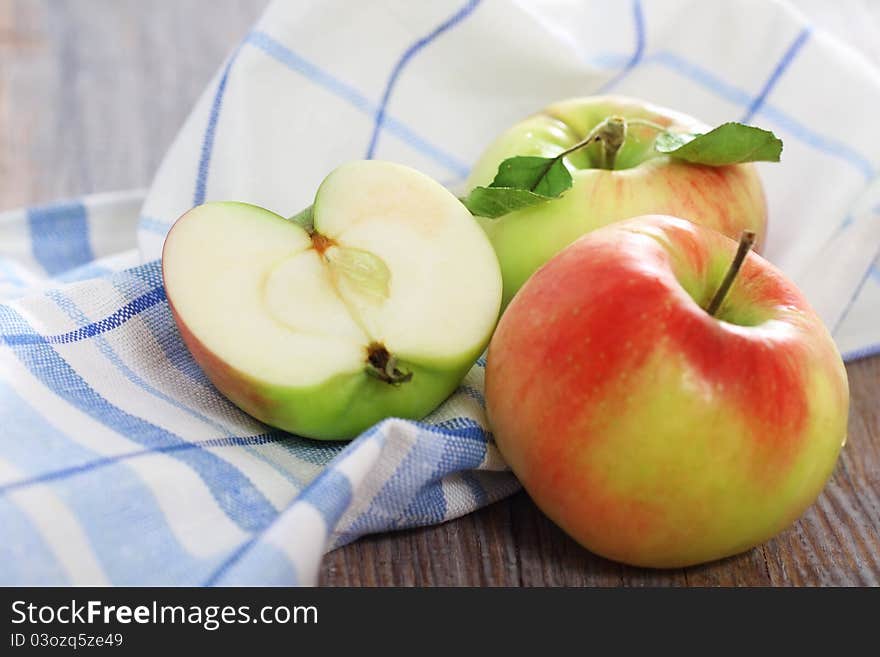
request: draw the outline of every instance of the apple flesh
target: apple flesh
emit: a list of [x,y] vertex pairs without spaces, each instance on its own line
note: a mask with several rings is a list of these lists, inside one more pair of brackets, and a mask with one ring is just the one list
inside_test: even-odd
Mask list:
[[704,311],[725,276],[737,243],[714,231],[673,217],[649,216],[614,224],[582,237],[541,268],[524,286],[502,317],[489,347],[486,383],[488,414],[498,447],[537,505],[580,544],[603,556],[639,567],[682,567],[739,553],[763,542],[788,526],[814,501],[832,471],[847,431],[848,391],[845,369],[830,335],[799,291],[780,271],[758,255],[750,252],[715,317]]
[[[507,305],[516,292],[537,268],[581,235],[615,221],[650,213],[678,216],[715,229],[735,239],[745,229],[756,231],[758,251],[765,235],[767,215],[763,188],[754,165],[746,164],[715,167],[681,162],[655,151],[653,145],[658,130],[646,125],[628,124],[626,140],[616,156],[613,170],[600,168],[600,146],[585,147],[564,158],[573,176],[573,185],[561,198],[494,219],[478,218],[498,254],[504,281],[503,305]],[[510,128],[491,144],[475,165],[466,184],[468,190],[491,183],[502,160],[519,155],[552,157],[582,140],[593,128],[611,116],[649,121],[674,131],[708,133],[709,127],[686,115],[642,101],[618,96],[595,96],[556,103]]]
[[385,417],[421,418],[438,406],[457,386],[489,341],[500,308],[501,280],[498,264],[488,240],[459,201],[439,184],[415,170],[388,162],[364,161],[346,164],[329,174],[318,190],[306,227],[264,209],[243,203],[212,202],[185,213],[170,231],[163,251],[163,274],[169,303],[183,338],[198,363],[219,390],[243,410],[266,423],[303,436],[324,439],[349,439]]

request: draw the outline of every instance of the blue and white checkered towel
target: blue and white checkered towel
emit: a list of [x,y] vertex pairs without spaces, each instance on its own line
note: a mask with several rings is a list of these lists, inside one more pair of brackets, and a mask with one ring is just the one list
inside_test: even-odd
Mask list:
[[704,2],[677,0],[511,2],[447,0],[429,3],[331,0],[277,1],[229,57],[187,120],[147,194],[108,195],[0,215],[0,542],[0,584],[314,584],[323,552],[371,532],[442,522],[508,495],[518,487],[487,434],[482,395],[483,363],[478,363],[455,395],[423,423],[388,419],[348,445],[309,441],[267,428],[236,409],[215,391],[185,350],[168,311],[157,260],[168,227],[185,209],[212,198],[254,202],[288,216],[308,205],[322,176],[343,161],[372,156],[404,162],[456,187],[487,142],[505,126],[559,98],[611,91],[639,96],[695,114],[711,124],[740,119],[772,129],[786,140],[783,164],[762,166],[772,218],[766,254],[802,285],[850,359],[880,351],[880,273],[875,264],[880,243],[880,121],[880,75],[861,58],[809,25],[785,6],[764,1]]

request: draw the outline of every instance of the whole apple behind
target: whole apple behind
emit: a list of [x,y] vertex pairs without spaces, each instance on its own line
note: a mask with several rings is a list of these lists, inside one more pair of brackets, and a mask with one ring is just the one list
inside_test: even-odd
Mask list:
[[731,262],[737,244],[717,232],[672,217],[650,216],[618,223],[585,235],[541,268],[525,285],[503,315],[489,348],[486,381],[487,410],[498,447],[539,507],[582,545],[606,557],[639,566],[682,567],[738,553],[766,540],[792,523],[816,498],[832,470],[846,434],[848,391],[845,369],[829,333],[799,291],[776,268],[756,254],[750,253],[716,317],[704,311]]
[[[477,217],[499,256],[504,282],[504,306],[537,268],[581,235],[604,225],[636,216],[654,213],[678,216],[715,229],[735,240],[744,229],[756,231],[759,252],[766,232],[767,214],[764,192],[756,168],[751,163],[714,167],[677,161],[654,150],[655,128],[632,122],[613,169],[599,168],[590,149],[579,150],[566,158],[573,180],[572,188],[556,200],[492,219]],[[469,189],[492,182],[501,162],[516,155],[552,157],[582,140],[595,127],[610,116],[647,121],[677,132],[708,133],[709,127],[690,116],[636,99],[619,96],[595,96],[558,102],[506,130],[487,148],[474,167],[465,186]]]

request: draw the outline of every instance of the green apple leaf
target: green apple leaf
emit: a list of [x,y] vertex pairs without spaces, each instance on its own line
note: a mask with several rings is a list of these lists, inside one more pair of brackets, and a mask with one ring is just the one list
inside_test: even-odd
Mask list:
[[533,156],[516,156],[504,160],[499,166],[498,171],[492,183],[487,187],[477,187],[460,200],[472,214],[489,218],[495,218],[514,211],[549,201],[559,197],[572,186],[572,178],[561,157],[548,158]]
[[784,143],[771,132],[752,126],[731,122],[722,125],[704,134],[665,132],[660,133],[655,140],[655,150],[671,157],[693,163],[717,166],[757,161],[779,162]]
[[468,196],[460,199],[472,215],[490,218],[496,218],[517,210],[525,208],[549,201],[552,197],[543,196],[527,190],[501,187],[477,187],[470,192]]
[[499,166],[498,171],[490,187],[495,188],[510,188],[531,191],[538,195],[550,198],[556,198],[572,186],[572,177],[562,159],[557,157],[551,158],[532,156],[516,156],[504,160]]

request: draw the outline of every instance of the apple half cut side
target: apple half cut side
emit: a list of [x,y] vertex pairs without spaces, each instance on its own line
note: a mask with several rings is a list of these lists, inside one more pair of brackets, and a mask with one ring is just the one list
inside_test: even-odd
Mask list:
[[265,423],[313,439],[350,439],[385,417],[423,418],[449,396],[488,344],[500,310],[501,274],[495,254],[483,232],[455,196],[430,178],[410,168],[382,161],[359,161],[343,165],[328,175],[317,191],[313,207],[291,221],[258,206],[233,202],[211,202],[190,210],[174,224],[163,249],[163,274],[169,304],[186,345],[214,385],[237,406]]

